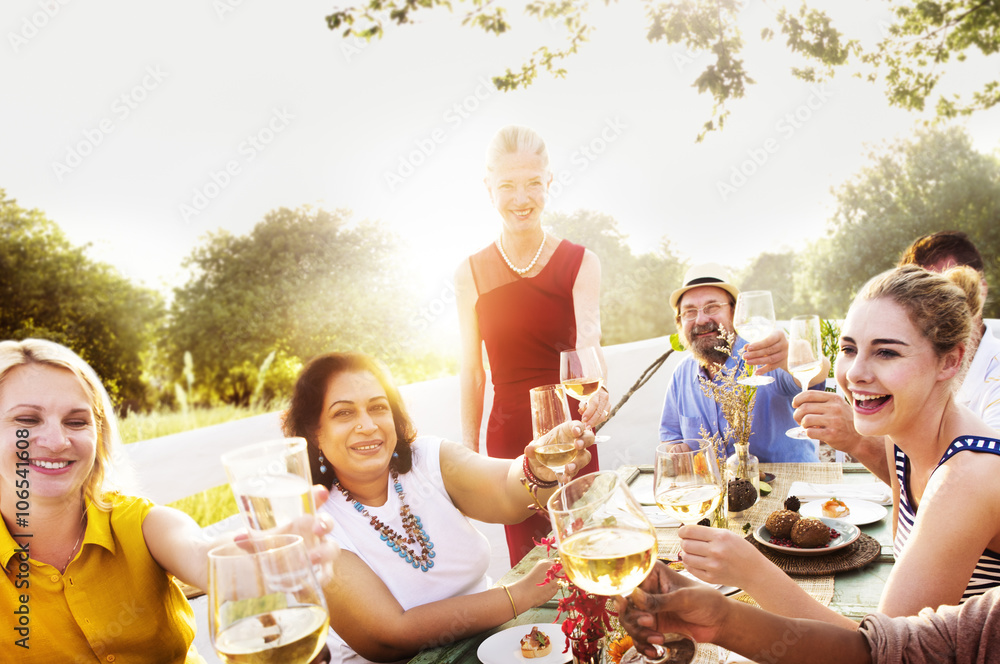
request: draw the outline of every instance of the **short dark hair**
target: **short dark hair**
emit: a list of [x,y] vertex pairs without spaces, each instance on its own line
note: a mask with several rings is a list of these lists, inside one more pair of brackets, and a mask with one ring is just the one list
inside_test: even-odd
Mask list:
[[301,372],[297,379],[290,406],[284,415],[282,426],[285,437],[299,436],[306,439],[313,483],[331,488],[335,472],[320,473],[319,448],[317,433],[328,386],[331,380],[342,373],[357,372],[369,372],[376,378],[386,393],[394,421],[397,443],[394,456],[389,465],[400,473],[407,473],[412,467],[412,443],[416,436],[416,431],[387,369],[372,357],[359,353],[328,353],[312,359]]
[[959,231],[950,230],[938,232],[922,236],[913,242],[900,258],[898,265],[914,264],[926,268],[935,264],[942,260],[950,257],[954,259],[958,265],[965,265],[973,268],[982,274],[984,270],[984,263],[980,253],[966,233]]

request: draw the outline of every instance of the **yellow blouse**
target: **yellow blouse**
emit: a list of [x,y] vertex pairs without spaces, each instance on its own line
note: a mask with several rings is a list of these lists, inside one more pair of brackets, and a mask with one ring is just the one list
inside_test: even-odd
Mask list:
[[0,661],[15,661],[25,664],[79,663],[148,664],[156,663],[205,664],[192,643],[195,630],[194,612],[176,583],[150,555],[142,533],[142,522],[154,504],[143,498],[116,495],[111,497],[112,511],[103,511],[91,504],[87,507],[88,522],[82,546],[63,574],[51,565],[30,559],[30,539],[26,557],[0,518],[0,561],[6,573],[0,583],[0,613],[14,617],[13,631],[7,631],[0,641]]

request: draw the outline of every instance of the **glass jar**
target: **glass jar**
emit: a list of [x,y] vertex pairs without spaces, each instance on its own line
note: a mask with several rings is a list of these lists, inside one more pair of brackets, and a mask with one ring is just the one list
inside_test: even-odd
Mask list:
[[759,463],[757,457],[749,453],[749,444],[737,444],[735,446],[736,451],[727,458],[725,471],[726,485],[726,511],[728,526],[731,530],[736,530],[745,534],[744,525],[750,523],[750,519],[754,506],[758,504],[760,498],[759,479]]

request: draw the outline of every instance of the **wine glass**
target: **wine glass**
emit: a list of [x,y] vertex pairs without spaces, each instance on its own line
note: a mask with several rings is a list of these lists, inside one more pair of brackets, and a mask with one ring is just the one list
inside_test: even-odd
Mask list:
[[604,378],[604,373],[596,347],[589,346],[584,348],[562,351],[560,355],[560,380],[566,391],[580,401],[581,409],[585,408],[591,396],[601,388]]
[[[615,471],[600,471],[577,478],[563,486],[549,499],[547,505],[563,568],[571,582],[583,590],[596,595],[628,595],[646,578],[655,563],[658,550],[656,532],[622,479]],[[656,646],[662,658],[678,650],[669,643],[664,647]],[[691,659],[679,659],[677,664],[684,664]],[[664,635],[684,639],[684,635]],[[694,649],[690,648],[692,658]]]
[[687,525],[694,525],[715,512],[721,503],[724,491],[722,478],[713,445],[706,441],[691,439],[661,443],[655,450],[654,497],[657,504],[663,512]]
[[[532,388],[529,392],[533,437],[536,440],[561,424],[570,421],[570,413],[563,385],[553,384]],[[566,442],[555,441],[535,449],[535,456],[538,461],[554,471],[561,486],[564,482],[565,466],[576,458],[579,453],[573,440]]]
[[[789,371],[801,386],[803,392],[808,391],[809,383],[822,369],[822,345],[819,316],[813,315],[801,315],[791,319],[787,362]],[[809,439],[806,428],[799,426],[786,431],[786,435],[791,438],[802,439]]]
[[265,664],[307,664],[321,651],[328,632],[329,616],[322,588],[313,573],[302,538],[296,535],[272,535],[216,547],[209,552],[209,627],[212,644],[221,659],[228,664],[243,664],[250,662]]
[[[738,335],[751,344],[762,340],[768,336],[774,328],[776,321],[771,293],[767,291],[746,291],[739,294],[735,306],[733,324]],[[739,378],[737,382],[744,385],[765,385],[774,382],[774,377],[763,375],[751,375]]]
[[265,530],[285,525],[302,516],[315,514],[316,510],[311,491],[311,475],[305,438],[286,438],[263,442],[239,448],[223,455],[221,459],[226,471],[235,499],[248,529],[255,530]]

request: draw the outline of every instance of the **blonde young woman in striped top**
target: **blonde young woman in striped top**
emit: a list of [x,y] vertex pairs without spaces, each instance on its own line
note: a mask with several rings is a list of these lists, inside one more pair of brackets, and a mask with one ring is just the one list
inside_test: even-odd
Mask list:
[[[844,323],[835,374],[853,409],[855,427],[861,435],[884,436],[888,466],[896,469],[892,482],[896,561],[883,591],[878,612],[893,616],[915,615],[923,608],[957,604],[1000,584],[1000,436],[968,408],[956,402],[955,393],[968,360],[965,351],[972,327],[972,312],[981,307],[978,287],[966,287],[970,280],[978,285],[978,275],[967,266],[939,275],[915,266],[903,266],[876,276],[865,285],[853,303]],[[708,582],[739,586],[754,596],[763,608],[785,615],[818,619],[851,626],[853,622],[816,602],[743,539],[727,531],[694,526],[681,528],[683,560],[696,576]]]

